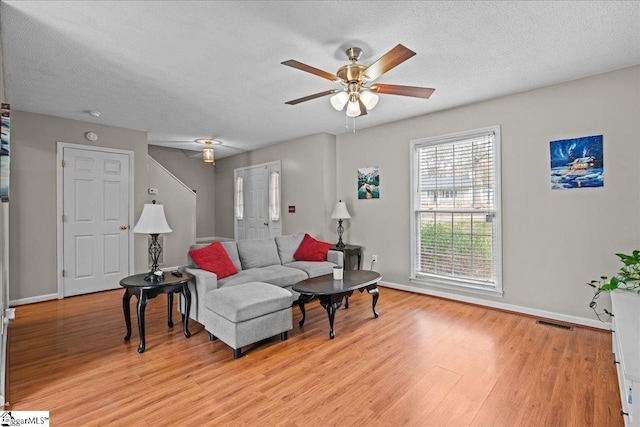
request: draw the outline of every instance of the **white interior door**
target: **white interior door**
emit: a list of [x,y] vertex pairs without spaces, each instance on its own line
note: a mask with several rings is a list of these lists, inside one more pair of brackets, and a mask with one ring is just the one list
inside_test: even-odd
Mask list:
[[63,265],[62,280],[63,297],[118,288],[120,279],[130,274],[130,179],[131,157],[126,153],[66,147],[62,147],[62,240]]
[[235,213],[234,217],[235,229],[235,240],[258,239],[279,236],[282,231],[280,205],[280,187],[281,161],[275,161],[269,163],[234,169],[235,191],[234,197]]
[[268,238],[270,234],[269,229],[268,204],[269,203],[268,180],[268,166],[262,166],[260,167],[252,168],[245,171],[245,195],[245,239],[259,239]]

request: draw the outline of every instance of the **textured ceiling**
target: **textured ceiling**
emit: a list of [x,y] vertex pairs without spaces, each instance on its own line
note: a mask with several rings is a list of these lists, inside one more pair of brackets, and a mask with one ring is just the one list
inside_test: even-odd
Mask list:
[[[215,152],[220,157],[320,132],[339,134],[347,132],[345,114],[331,109],[328,96],[293,106],[283,104],[293,99],[341,86],[322,78],[279,64],[291,58],[332,73],[348,62],[343,50],[356,45],[364,50],[360,63],[368,65],[400,42],[418,54],[381,77],[376,82],[437,88],[430,100],[382,94],[375,110],[355,121],[358,129],[640,64],[640,2],[595,1],[427,2],[380,1],[182,2],[160,1],[2,1],[0,10],[6,98],[14,109],[149,132],[149,143],[199,151],[195,138],[212,137],[224,142]],[[86,112],[95,109],[103,114],[97,119]]]

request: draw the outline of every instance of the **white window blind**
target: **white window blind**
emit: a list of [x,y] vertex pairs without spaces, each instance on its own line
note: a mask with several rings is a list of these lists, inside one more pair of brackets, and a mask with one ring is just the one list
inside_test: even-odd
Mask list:
[[501,292],[501,264],[499,178],[499,127],[418,141],[412,143],[413,170],[412,255],[412,278],[440,284],[468,287]]

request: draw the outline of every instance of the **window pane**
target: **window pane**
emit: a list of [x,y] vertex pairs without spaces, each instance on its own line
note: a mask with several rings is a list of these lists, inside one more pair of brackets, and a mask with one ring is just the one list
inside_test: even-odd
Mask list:
[[421,231],[418,250],[419,258],[418,268],[421,273],[470,278],[489,281],[493,279],[492,261],[493,257],[493,231],[492,222],[486,222],[486,216],[468,213],[450,213],[420,212],[419,217],[419,227]]

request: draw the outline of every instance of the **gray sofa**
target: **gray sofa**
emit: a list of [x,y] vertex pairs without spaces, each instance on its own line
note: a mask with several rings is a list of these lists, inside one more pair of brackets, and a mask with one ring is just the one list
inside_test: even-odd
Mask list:
[[[189,284],[191,299],[190,318],[202,324],[207,328],[209,322],[205,301],[206,293],[211,290],[254,282],[262,282],[278,286],[289,290],[293,295],[293,301],[297,301],[299,294],[291,289],[294,284],[305,279],[332,273],[334,266],[343,266],[343,252],[329,250],[325,261],[298,261],[294,259],[294,255],[306,233],[297,234],[266,239],[220,242],[238,270],[236,274],[218,280],[216,274],[200,269],[188,255],[188,266],[182,269],[193,275],[194,279]],[[202,248],[210,243],[191,245],[190,249]],[[184,313],[182,302],[179,310]]]

